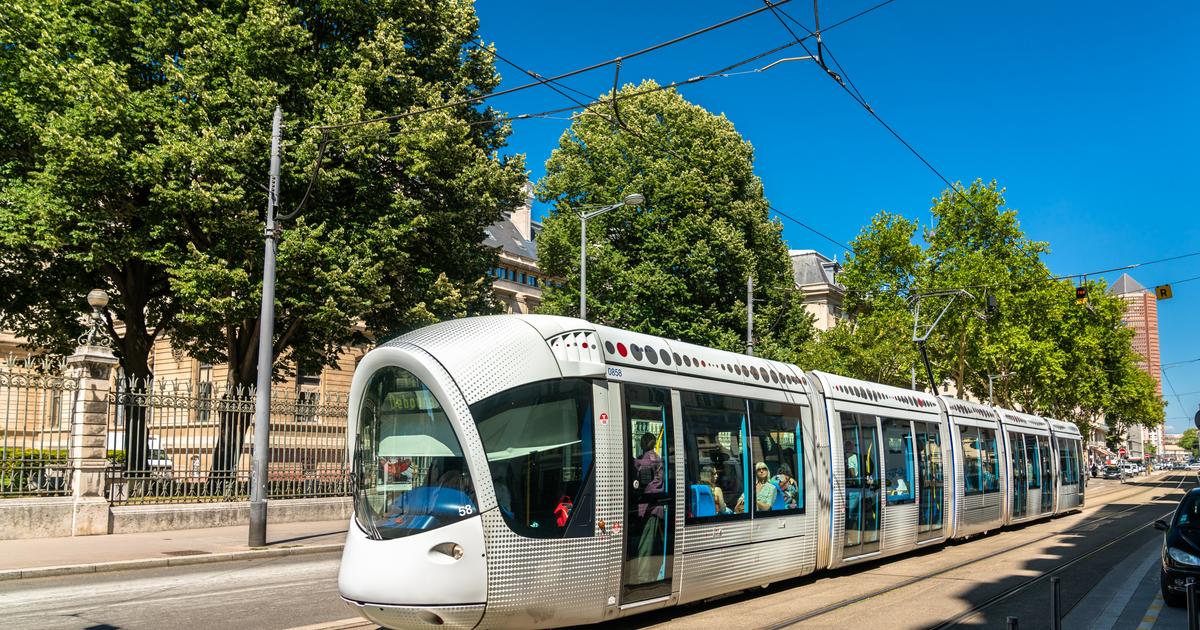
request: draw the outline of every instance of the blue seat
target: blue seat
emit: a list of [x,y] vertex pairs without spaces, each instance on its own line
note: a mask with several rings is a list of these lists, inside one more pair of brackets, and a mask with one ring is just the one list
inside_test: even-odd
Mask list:
[[696,517],[715,516],[716,512],[715,500],[710,487],[706,484],[694,484],[689,486],[690,502],[692,510],[692,516]]
[[469,505],[473,507],[474,503],[468,495],[458,489],[436,486],[422,486],[409,491],[397,498],[393,505],[393,512],[402,515],[425,515],[442,518],[457,518],[461,516],[460,509]]

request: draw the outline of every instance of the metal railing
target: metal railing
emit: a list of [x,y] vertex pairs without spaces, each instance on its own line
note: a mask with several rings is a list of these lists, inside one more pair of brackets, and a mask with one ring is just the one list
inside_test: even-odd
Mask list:
[[[114,504],[246,501],[249,494],[256,394],[253,387],[232,387],[207,382],[119,379],[108,397],[109,406],[107,498]],[[344,395],[323,396],[316,392],[277,390],[272,392],[267,489],[268,498],[305,498],[349,495],[350,470],[346,459],[346,399]]]
[[17,358],[10,355],[0,358],[0,497],[45,496],[64,496],[70,494],[71,473],[68,449],[78,381],[66,374],[62,357],[52,356]]

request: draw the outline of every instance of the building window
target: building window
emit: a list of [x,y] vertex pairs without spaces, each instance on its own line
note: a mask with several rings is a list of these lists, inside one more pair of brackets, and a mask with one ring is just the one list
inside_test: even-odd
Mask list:
[[200,363],[198,368],[197,387],[197,421],[200,423],[207,423],[211,418],[211,414],[214,404],[213,396],[214,392],[213,375],[213,366],[209,363]]
[[317,421],[317,407],[319,403],[319,392],[315,391],[320,385],[320,372],[310,373],[302,369],[298,369],[296,377],[297,392],[295,422],[312,423]]

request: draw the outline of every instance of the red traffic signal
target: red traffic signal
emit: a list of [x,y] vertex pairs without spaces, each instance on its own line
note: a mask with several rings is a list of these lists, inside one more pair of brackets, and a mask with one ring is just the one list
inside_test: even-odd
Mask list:
[[1088,299],[1088,292],[1086,286],[1080,286],[1076,288],[1076,297],[1077,303],[1081,304],[1085,304]]

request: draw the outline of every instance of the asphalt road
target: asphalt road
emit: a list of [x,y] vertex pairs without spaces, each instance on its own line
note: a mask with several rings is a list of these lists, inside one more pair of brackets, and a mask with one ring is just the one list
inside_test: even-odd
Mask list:
[[0,582],[0,626],[5,628],[95,630],[137,629],[174,630],[213,630],[241,628],[276,630],[348,618],[355,615],[336,594],[336,575],[341,553],[326,553],[286,558],[219,563],[169,568],[104,573]]
[[[1003,628],[1007,616],[1018,616],[1022,630],[1049,627],[1050,575],[1060,577],[1064,616],[1115,566],[1162,535],[1148,524],[1172,510],[1184,490],[1196,483],[1195,473],[1177,473],[1125,483],[1093,481],[1089,489],[1089,506],[1083,512],[889,560],[798,579],[711,601],[640,615],[591,628],[610,630],[618,628],[919,628],[948,627]],[[0,582],[0,623],[3,627],[102,630],[128,629],[217,630],[226,628],[285,629],[350,618],[355,615],[336,595],[336,574],[340,554],[332,554]]]

